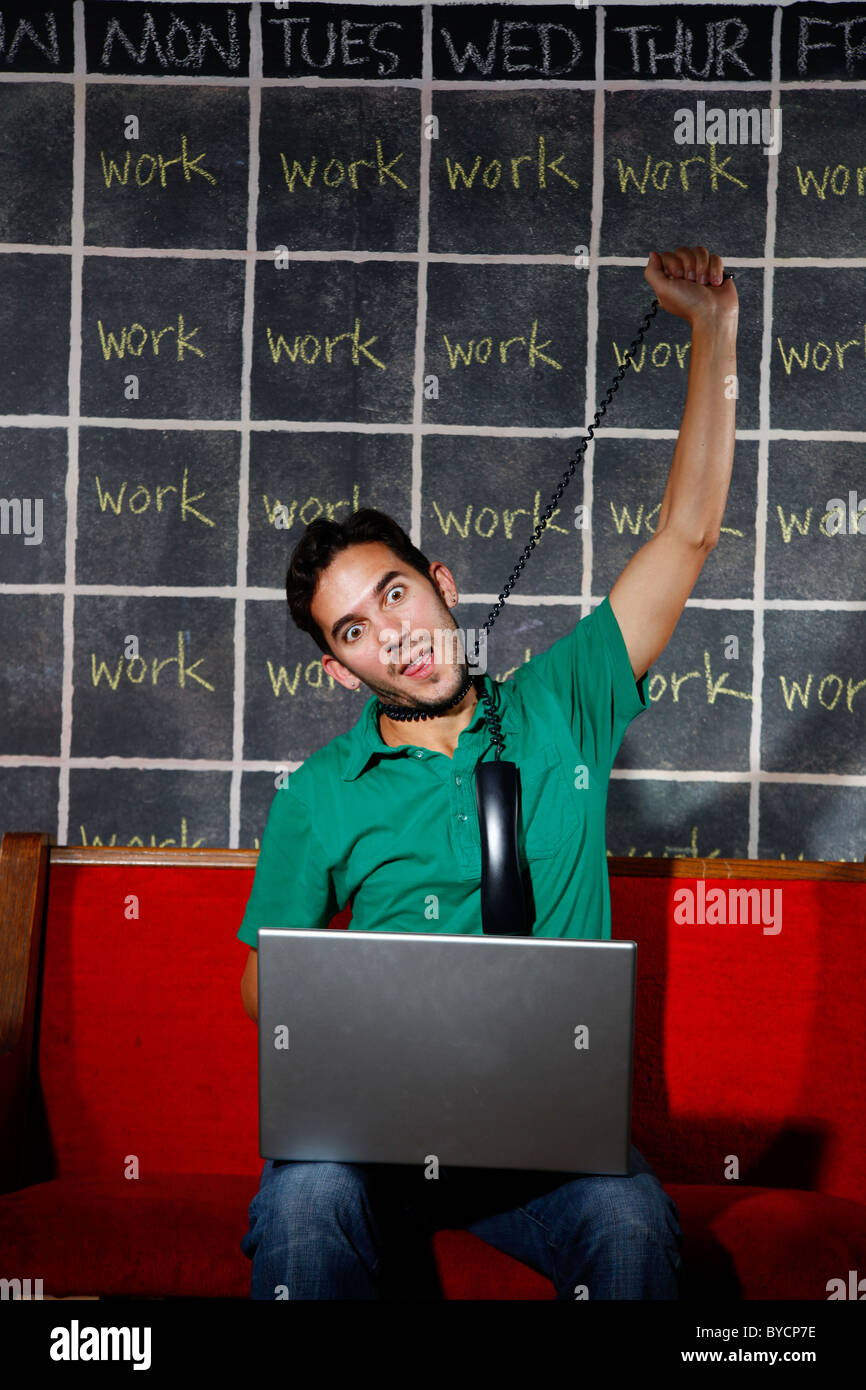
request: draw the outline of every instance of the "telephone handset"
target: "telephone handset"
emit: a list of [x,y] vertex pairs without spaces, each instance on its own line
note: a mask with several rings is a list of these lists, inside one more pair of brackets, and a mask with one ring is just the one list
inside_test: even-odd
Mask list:
[[[481,842],[481,912],[483,933],[503,936],[530,935],[518,856],[517,833],[519,798],[519,774],[515,763],[501,759],[504,741],[493,700],[480,683],[477,692],[486,705],[485,716],[496,751],[494,761],[479,763],[476,769],[476,794]],[[620,363],[616,376],[557,488],[482,628],[486,632],[492,627],[559,499],[575,472],[580,454],[584,452],[624,375],[632,355],[640,345],[659,306],[658,298],[654,298],[650,310]],[[380,703],[381,707],[391,718],[415,719],[427,717],[420,713]],[[452,703],[462,700],[475,678],[470,675]],[[480,639],[479,632],[468,665],[476,666]],[[731,273],[724,273],[723,280],[735,278]]]

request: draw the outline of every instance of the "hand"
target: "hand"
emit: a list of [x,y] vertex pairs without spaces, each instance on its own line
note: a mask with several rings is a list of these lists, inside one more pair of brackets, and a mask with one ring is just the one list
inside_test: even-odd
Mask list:
[[736,317],[738,310],[738,297],[733,280],[722,280],[723,266],[721,257],[717,254],[710,254],[705,246],[678,246],[674,252],[651,253],[643,275],[652,288],[662,308],[694,325],[697,320],[713,321],[727,317]]

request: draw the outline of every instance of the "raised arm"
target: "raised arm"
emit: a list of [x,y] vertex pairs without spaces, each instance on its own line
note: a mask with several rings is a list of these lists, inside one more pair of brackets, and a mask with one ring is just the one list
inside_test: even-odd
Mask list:
[[635,678],[641,677],[665,648],[710,551],[718,541],[730,483],[735,443],[737,296],[732,280],[722,282],[722,260],[702,246],[678,247],[674,253],[651,253],[644,274],[662,308],[690,323],[691,343],[687,398],[671,468],[661,506],[656,532],[631,558],[610,590],[610,603],[624,639]]

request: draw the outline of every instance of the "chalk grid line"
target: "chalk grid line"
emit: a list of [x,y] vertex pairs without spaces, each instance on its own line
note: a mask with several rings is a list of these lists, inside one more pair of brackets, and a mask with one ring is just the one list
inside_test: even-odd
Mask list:
[[72,204],[71,227],[70,348],[68,371],[69,422],[68,427],[68,462],[66,492],[68,507],[65,543],[65,575],[63,605],[63,667],[61,701],[61,752],[58,785],[58,843],[65,843],[68,832],[73,689],[74,625],[78,493],[79,489],[79,422],[82,352],[84,204],[85,136],[85,83],[84,10],[82,0],[76,0],[73,11],[75,70],[74,101]]

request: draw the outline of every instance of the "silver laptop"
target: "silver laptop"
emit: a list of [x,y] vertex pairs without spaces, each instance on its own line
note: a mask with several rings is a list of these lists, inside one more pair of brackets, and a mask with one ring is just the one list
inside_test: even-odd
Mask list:
[[636,958],[636,942],[332,929],[262,929],[257,933],[260,1151],[262,1158],[423,1165],[435,1157],[442,1166],[541,1170],[624,1175],[629,1169]]

